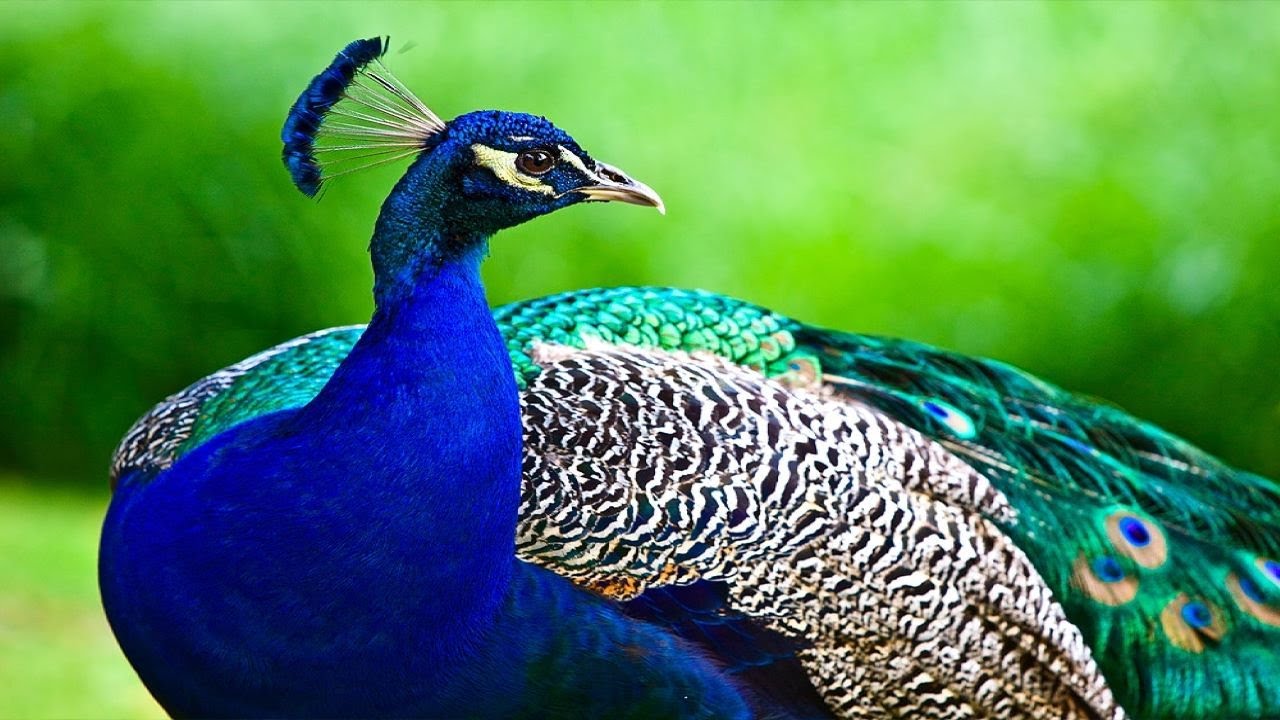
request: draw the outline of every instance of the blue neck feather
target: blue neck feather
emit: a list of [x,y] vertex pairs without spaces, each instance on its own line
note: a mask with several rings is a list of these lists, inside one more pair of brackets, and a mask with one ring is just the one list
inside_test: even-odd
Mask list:
[[450,222],[447,185],[452,171],[450,162],[441,159],[450,154],[445,152],[424,153],[402,177],[384,203],[375,225],[375,231],[370,243],[370,251],[375,277],[374,297],[378,309],[405,301],[416,286],[425,284],[447,264],[458,263],[475,271],[486,250],[489,233],[459,222]]
[[745,717],[748,709],[736,686],[716,666],[665,631],[622,615],[617,607],[515,557],[522,435],[517,387],[507,351],[484,296],[478,269],[492,233],[573,202],[571,197],[522,203],[494,190],[496,180],[476,170],[466,149],[476,132],[491,131],[501,116],[482,112],[434,137],[385,202],[371,242],[376,310],[368,327],[321,392],[304,407],[265,415],[234,426],[188,453],[150,482],[136,475],[121,479],[104,527],[99,569],[104,603],[122,648],[161,704],[174,716],[458,716]]
[[[153,482],[122,482],[104,528],[101,578],[104,600],[121,644],[167,710],[178,715],[402,714],[445,686],[465,648],[491,643],[492,628],[510,593],[520,481],[521,431],[517,390],[508,355],[486,302],[479,275],[484,237],[431,223],[442,214],[430,193],[418,194],[431,172],[413,173],[387,201],[373,238],[377,307],[368,329],[319,395],[304,408],[267,415],[228,430],[185,457]],[[343,658],[349,690],[332,686],[333,658]],[[156,654],[163,648],[186,648],[181,656]],[[309,688],[310,677],[331,686]]]
[[[415,621],[433,628],[432,639],[442,650],[456,646],[492,618],[506,591],[512,567],[519,496],[521,434],[518,395],[508,354],[486,300],[478,271],[488,240],[465,229],[452,231],[442,219],[442,172],[426,165],[408,173],[385,203],[370,247],[375,269],[376,310],[367,330],[325,388],[294,420],[298,429],[313,435],[347,438],[334,452],[362,459],[359,477],[332,478],[346,494],[361,484],[366,498],[386,498],[370,503],[368,521],[382,527],[401,526],[407,546],[387,549],[432,590],[415,598]],[[424,552],[440,561],[422,563]]]

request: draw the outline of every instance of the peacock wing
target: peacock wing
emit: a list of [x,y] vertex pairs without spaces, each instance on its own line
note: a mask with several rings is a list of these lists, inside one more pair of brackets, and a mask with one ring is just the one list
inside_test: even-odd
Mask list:
[[1280,708],[1280,563],[1280,490],[1272,481],[1231,468],[1177,437],[1109,405],[1071,394],[1007,365],[953,354],[914,342],[803,328],[796,330],[797,355],[808,376],[850,401],[870,403],[928,434],[978,470],[1008,497],[1023,522],[1005,528],[1038,568],[1092,648],[1121,703],[1139,717],[1275,717]]
[[[1013,539],[1082,633],[1122,704],[1143,717],[1269,717],[1280,713],[1276,633],[1280,623],[1280,566],[1276,563],[1280,506],[1275,484],[1228,467],[1179,439],[1112,407],[1075,396],[1001,363],[960,356],[916,343],[811,328],[752,305],[710,293],[652,288],[614,288],[582,291],[509,305],[495,311],[521,387],[527,391],[547,369],[534,357],[542,346],[573,350],[627,348],[676,354],[678,368],[708,363],[712,355],[727,361],[711,371],[715,377],[746,368],[755,382],[768,376],[803,397],[855,408],[919,433],[987,478],[1012,514],[950,496],[942,504],[983,516],[993,537]],[[333,329],[284,344],[211,376],[157,406],[130,430],[113,460],[113,477],[155,471],[225,428],[266,412],[301,405],[317,393],[362,329]],[[850,687],[889,686],[887,666],[913,667],[912,646],[887,644],[872,632],[843,652],[845,661],[861,663]],[[633,426],[637,448],[661,435],[661,425]],[[872,603],[861,611],[908,619],[899,606]],[[616,459],[606,454],[579,471],[598,474]],[[621,572],[601,581],[622,590],[636,578]],[[609,410],[623,399],[605,396],[591,401]],[[917,695],[932,694],[934,677],[925,677]],[[838,561],[810,559],[808,567],[838,567]],[[664,575],[651,588],[681,588]],[[892,490],[886,501],[918,498]],[[576,375],[559,368],[544,381]],[[563,405],[548,429],[567,419]],[[567,555],[544,564],[574,565]],[[580,482],[574,470],[561,481]]]
[[556,344],[534,346],[530,357],[542,370],[527,383],[523,404],[526,481],[517,543],[521,555],[619,600],[630,600],[652,587],[680,586],[708,580],[727,584],[730,611],[745,615],[798,645],[797,655],[823,699],[840,715],[943,717],[1116,717],[1120,714],[1083,641],[1027,558],[990,518],[1018,523],[1002,495],[941,445],[865,405],[782,384],[714,355],[591,344],[584,350]]

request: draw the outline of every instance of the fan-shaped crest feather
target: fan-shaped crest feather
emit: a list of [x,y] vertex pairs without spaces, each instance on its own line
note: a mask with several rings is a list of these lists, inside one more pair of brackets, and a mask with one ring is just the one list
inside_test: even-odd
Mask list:
[[445,123],[391,74],[381,62],[391,40],[387,37],[357,40],[344,47],[325,70],[315,76],[291,108],[282,130],[283,160],[296,186],[306,195],[315,196],[324,182],[336,177],[408,157],[424,149],[430,138],[445,128]]

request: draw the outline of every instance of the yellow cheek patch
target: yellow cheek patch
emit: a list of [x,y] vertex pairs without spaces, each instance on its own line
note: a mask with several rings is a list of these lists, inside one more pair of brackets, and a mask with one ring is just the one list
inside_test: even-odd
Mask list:
[[516,163],[517,154],[499,150],[479,143],[471,145],[477,164],[491,170],[497,178],[514,187],[535,192],[551,195],[555,195],[555,189],[539,180],[520,172],[517,168]]

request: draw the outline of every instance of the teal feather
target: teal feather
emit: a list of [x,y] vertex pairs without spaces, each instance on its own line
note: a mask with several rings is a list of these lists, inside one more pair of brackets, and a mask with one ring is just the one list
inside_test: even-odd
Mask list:
[[[1072,394],[1004,363],[961,356],[918,343],[814,328],[747,303],[705,292],[644,288],[617,288],[581,291],[508,305],[494,310],[521,388],[540,372],[533,350],[541,342],[582,348],[603,343],[678,351],[713,353],[791,385],[809,385],[871,405],[939,441],[985,475],[1010,500],[1020,520],[1003,526],[1030,558],[1086,640],[1119,702],[1137,717],[1270,717],[1280,714],[1280,579],[1270,574],[1266,559],[1280,557],[1280,489],[1267,479],[1232,468],[1177,437],[1109,405]],[[202,401],[189,430],[174,445],[179,456],[228,427],[269,412],[303,404],[319,390],[362,331],[355,327],[322,333],[270,355]],[[124,447],[116,471],[155,460]],[[1148,542],[1132,548],[1119,527]]]
[[[1034,562],[1092,648],[1119,701],[1137,717],[1270,717],[1280,710],[1280,628],[1239,605],[1227,584],[1232,573],[1252,581],[1272,611],[1280,605],[1280,585],[1265,581],[1253,558],[1275,557],[1280,547],[1280,490],[1269,480],[1231,468],[1177,437],[1108,405],[1073,395],[1005,364],[959,356],[913,342],[801,329],[797,342],[824,358],[824,372],[920,397],[940,398],[969,412],[978,428],[971,440],[951,439],[918,418],[903,418],[939,439],[1004,491],[1025,522],[1006,528]],[[1105,517],[1125,509],[1146,517],[1166,537],[1167,557],[1147,568],[1135,561],[1107,535]],[[1078,556],[1089,562],[1110,557],[1137,589],[1133,599],[1115,606],[1097,600],[1072,573]],[[1224,623],[1220,638],[1192,632],[1197,641],[1175,643],[1170,632],[1189,630],[1178,616],[1167,630],[1160,616],[1182,594],[1205,602]],[[866,394],[867,402],[878,404],[875,394]]]

